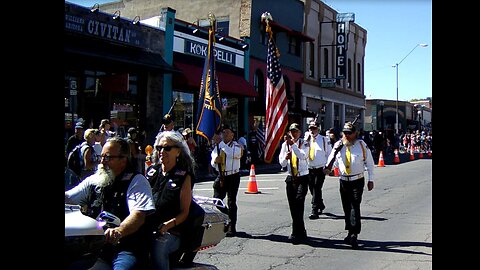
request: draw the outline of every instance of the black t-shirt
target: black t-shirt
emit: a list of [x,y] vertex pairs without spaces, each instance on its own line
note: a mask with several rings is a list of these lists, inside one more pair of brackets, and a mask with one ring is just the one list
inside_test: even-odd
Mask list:
[[66,150],[67,156],[75,147],[85,141],[83,140],[85,139],[78,139],[75,134],[71,136],[70,136],[68,140],[67,141]]

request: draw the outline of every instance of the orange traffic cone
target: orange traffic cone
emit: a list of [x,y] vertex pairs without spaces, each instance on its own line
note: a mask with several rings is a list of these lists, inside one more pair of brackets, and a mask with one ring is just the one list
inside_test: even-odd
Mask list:
[[419,155],[419,159],[425,158],[423,156],[423,152],[424,151],[420,150]]
[[254,164],[251,164],[251,168],[250,172],[249,181],[247,187],[247,191],[244,192],[247,194],[257,194],[262,192],[258,191],[257,185],[256,181],[255,170]]
[[385,167],[383,155],[383,151],[381,151],[379,157],[379,161],[377,167]]
[[432,158],[432,155],[431,150],[428,150],[427,155],[429,158]]
[[338,167],[335,167],[334,170],[334,176],[340,176],[340,173]]
[[399,156],[398,153],[398,149],[395,149],[394,152],[395,153],[394,162],[395,164],[399,164],[400,162]]
[[413,160],[415,160],[414,153],[414,148],[412,145],[410,152],[410,158],[411,162]]

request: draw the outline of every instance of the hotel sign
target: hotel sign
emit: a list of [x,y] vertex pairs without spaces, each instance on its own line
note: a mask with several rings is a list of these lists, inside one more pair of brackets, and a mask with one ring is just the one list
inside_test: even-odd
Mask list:
[[355,20],[355,14],[353,13],[338,13],[336,16],[336,22],[354,22]]
[[346,23],[344,22],[337,23],[336,57],[336,78],[339,79],[345,79],[346,77],[346,59],[347,45],[346,38],[347,40],[346,31]]

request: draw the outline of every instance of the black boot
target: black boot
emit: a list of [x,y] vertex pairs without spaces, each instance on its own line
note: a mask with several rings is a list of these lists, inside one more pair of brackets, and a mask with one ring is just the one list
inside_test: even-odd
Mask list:
[[358,249],[358,243],[357,234],[351,233],[350,233],[344,238],[344,242],[347,244],[351,245],[353,249]]
[[326,208],[324,204],[322,202],[322,204],[318,210],[317,214],[318,212],[318,216],[319,215],[323,214],[323,210]]
[[352,234],[350,238],[350,245],[351,245],[353,249],[358,249],[358,245],[357,236],[356,234]]
[[344,241],[346,244],[350,244],[352,233],[349,232],[347,236],[344,238]]
[[309,215],[309,219],[313,220],[315,219],[319,219],[318,210],[316,209],[312,209],[312,212],[310,216]]
[[226,237],[231,237],[235,236],[236,232],[235,224],[229,224],[226,232]]

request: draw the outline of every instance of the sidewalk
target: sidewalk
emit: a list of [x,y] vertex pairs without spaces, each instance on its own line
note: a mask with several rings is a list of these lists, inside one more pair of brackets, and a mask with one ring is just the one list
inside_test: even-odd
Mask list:
[[[394,154],[390,153],[386,155],[384,155],[384,161],[385,165],[398,165],[394,163]],[[404,152],[406,153],[399,153],[400,164],[407,162],[410,162],[410,153],[408,152]],[[418,160],[419,158],[419,153],[417,152],[414,153],[415,160]],[[433,159],[428,157],[427,153],[423,153],[423,159]],[[377,162],[374,164],[376,165],[379,163]]]

